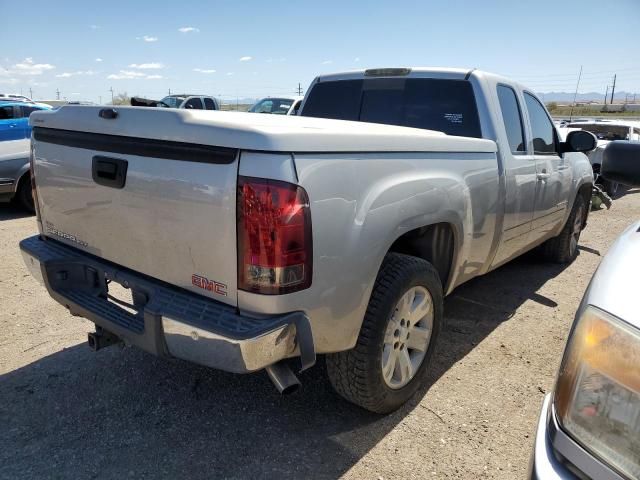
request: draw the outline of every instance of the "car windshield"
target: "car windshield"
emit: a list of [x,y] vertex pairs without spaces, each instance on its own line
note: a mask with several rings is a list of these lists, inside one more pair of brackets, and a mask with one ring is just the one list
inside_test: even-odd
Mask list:
[[167,96],[162,99],[161,102],[167,104],[169,107],[174,108],[179,108],[182,103],[185,99],[187,97],[175,96]]
[[249,111],[256,113],[266,113],[286,115],[290,109],[293,103],[293,99],[275,98],[267,98],[260,101],[253,106]]
[[367,79],[329,81],[318,83],[311,89],[301,114],[303,116],[349,120],[404,126],[439,131],[453,135],[481,138],[481,128],[473,89],[470,82],[462,80],[451,80],[424,78],[373,78]]
[[574,123],[567,126],[569,128],[578,128],[593,133],[600,140],[607,140],[611,141],[618,140],[629,140],[629,127],[617,125],[599,124],[584,124]]

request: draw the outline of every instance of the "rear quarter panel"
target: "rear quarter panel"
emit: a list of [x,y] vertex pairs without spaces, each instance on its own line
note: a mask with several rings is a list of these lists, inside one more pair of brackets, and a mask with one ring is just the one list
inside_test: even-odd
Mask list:
[[495,233],[498,198],[498,167],[495,153],[456,153],[441,152],[435,153],[294,154],[299,182],[307,191],[311,204],[314,267],[312,285],[308,290],[287,295],[267,297],[240,291],[238,301],[240,307],[253,312],[273,313],[302,309],[310,316],[317,351],[323,353],[343,350],[354,347],[377,273],[385,255],[395,240],[408,231],[431,224],[446,222],[453,227],[455,237],[454,262],[448,289],[480,273],[490,255]]

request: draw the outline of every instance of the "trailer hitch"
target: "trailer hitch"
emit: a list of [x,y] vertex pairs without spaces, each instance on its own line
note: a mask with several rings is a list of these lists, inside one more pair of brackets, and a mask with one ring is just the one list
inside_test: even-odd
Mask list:
[[96,326],[96,331],[88,334],[88,345],[92,350],[97,351],[103,348],[117,344],[121,343],[122,339],[113,333],[106,330],[99,326]]

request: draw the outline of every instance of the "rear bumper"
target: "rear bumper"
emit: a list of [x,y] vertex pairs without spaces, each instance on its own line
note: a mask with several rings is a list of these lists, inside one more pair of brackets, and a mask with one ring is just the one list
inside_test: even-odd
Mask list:
[[[159,356],[169,355],[207,366],[235,373],[246,373],[256,371],[289,357],[300,355],[303,370],[315,364],[315,353],[309,318],[302,312],[294,312],[282,315],[257,318],[240,315],[235,308],[183,290],[134,272],[55,241],[34,236],[21,241],[20,247],[24,260],[32,275],[45,286],[52,297],[70,310],[73,315],[82,316],[118,336],[128,343]],[[135,306],[127,309],[108,299],[108,282],[114,282],[132,290]]]

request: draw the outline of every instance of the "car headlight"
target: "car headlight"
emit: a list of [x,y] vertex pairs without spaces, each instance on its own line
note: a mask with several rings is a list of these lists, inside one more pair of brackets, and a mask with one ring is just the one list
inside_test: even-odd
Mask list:
[[631,478],[640,478],[640,331],[621,320],[595,307],[588,306],[579,319],[568,344],[557,382],[554,400],[558,419],[563,429],[587,450],[621,473]]

